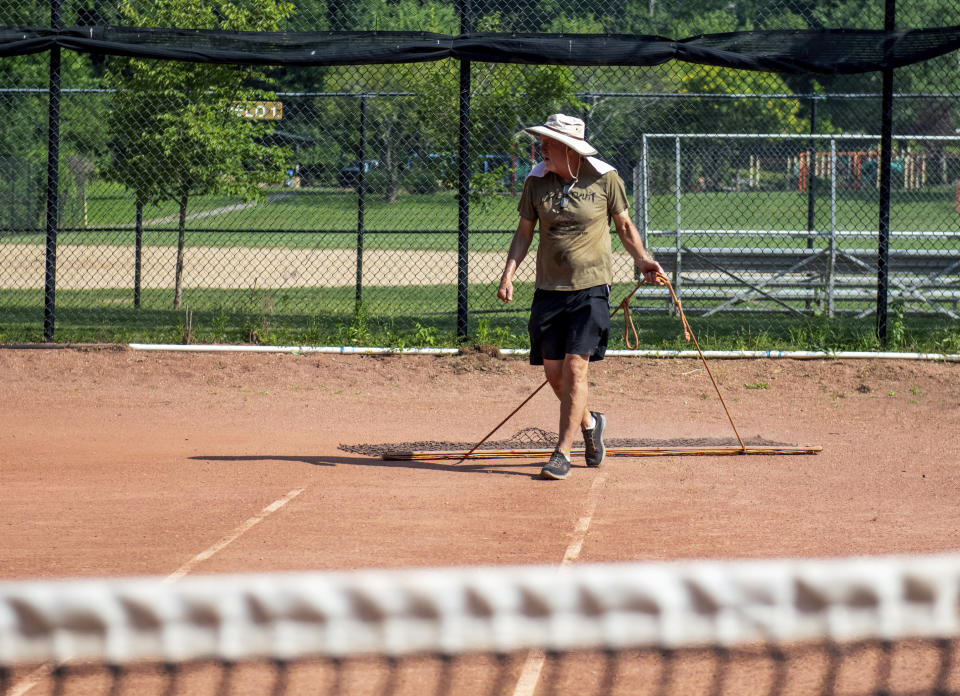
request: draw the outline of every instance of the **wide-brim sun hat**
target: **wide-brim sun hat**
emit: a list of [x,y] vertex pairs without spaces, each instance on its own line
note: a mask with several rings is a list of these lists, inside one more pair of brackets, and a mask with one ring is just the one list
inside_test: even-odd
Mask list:
[[542,126],[535,126],[524,128],[524,132],[556,140],[566,145],[581,155],[590,156],[598,154],[597,150],[585,140],[585,122],[581,119],[561,114],[552,114]]

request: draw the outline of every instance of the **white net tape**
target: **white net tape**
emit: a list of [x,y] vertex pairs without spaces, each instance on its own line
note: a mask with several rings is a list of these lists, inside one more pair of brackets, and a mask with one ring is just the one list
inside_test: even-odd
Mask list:
[[960,555],[803,560],[712,561],[585,565],[570,567],[518,567],[207,576],[167,583],[151,578],[59,581],[0,582],[0,666],[46,661],[93,660],[119,665],[146,659],[173,663],[210,658],[232,661],[253,658],[285,660],[315,656],[505,653],[528,648],[563,651],[581,648],[621,649],[713,646],[730,647],[746,643],[843,642],[865,639],[951,638],[960,634]]

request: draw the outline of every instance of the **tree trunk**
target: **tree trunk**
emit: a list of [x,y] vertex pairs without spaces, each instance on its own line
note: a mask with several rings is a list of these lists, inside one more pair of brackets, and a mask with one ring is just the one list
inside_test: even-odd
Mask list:
[[178,238],[177,253],[175,271],[175,286],[174,309],[178,309],[181,307],[182,295],[182,281],[184,254],[185,238],[185,228],[188,194],[186,190],[182,190],[179,203]]
[[399,173],[399,165],[394,162],[393,149],[388,143],[384,151],[384,166],[388,172],[387,183],[387,187],[384,193],[384,200],[390,204],[396,201],[400,178]]
[[399,162],[395,162],[393,142],[394,123],[392,117],[386,116],[381,121],[383,125],[382,142],[383,165],[387,172],[386,188],[383,192],[383,200],[388,203],[393,203],[396,199],[399,187]]

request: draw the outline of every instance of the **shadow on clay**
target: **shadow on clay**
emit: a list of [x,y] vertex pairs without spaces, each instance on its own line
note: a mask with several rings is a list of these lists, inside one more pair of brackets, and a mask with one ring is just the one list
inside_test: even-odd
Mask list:
[[490,462],[484,463],[466,462],[462,464],[421,461],[387,460],[372,457],[272,455],[198,455],[189,458],[193,460],[212,462],[295,462],[318,466],[348,466],[390,468],[402,468],[459,473],[508,475],[537,478],[542,462]]

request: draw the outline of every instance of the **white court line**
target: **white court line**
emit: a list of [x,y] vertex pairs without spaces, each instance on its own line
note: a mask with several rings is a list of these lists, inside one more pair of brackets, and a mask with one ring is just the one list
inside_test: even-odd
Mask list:
[[[281,508],[306,489],[300,488],[289,491],[285,496],[268,505],[256,515],[252,517],[238,527],[234,531],[194,557],[164,579],[162,583],[172,583],[186,575],[201,562],[208,559],[226,547],[267,517]],[[13,686],[8,692],[8,696],[22,696],[32,690],[35,686],[52,673],[54,667],[48,663],[39,667]]]
[[[579,518],[575,527],[573,536],[564,554],[561,567],[574,563],[578,558],[598,503],[600,495],[606,480],[605,470],[595,478],[588,493],[584,514]],[[533,696],[540,678],[545,660],[545,652],[533,649],[528,655],[512,696]]]
[[249,519],[237,528],[233,532],[198,554],[163,580],[164,583],[172,583],[189,573],[198,564],[210,558],[230,544],[271,514],[281,508],[306,489],[301,488],[292,490],[284,496],[267,506],[259,513]]

